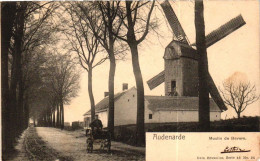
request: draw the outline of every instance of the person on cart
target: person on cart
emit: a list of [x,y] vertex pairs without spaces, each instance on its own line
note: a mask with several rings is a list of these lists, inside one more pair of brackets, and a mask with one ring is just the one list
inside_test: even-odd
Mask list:
[[103,127],[102,122],[99,118],[98,120],[98,115],[96,115],[94,120],[91,122],[89,126],[91,127],[92,132],[94,139],[98,139],[101,134],[101,131]]

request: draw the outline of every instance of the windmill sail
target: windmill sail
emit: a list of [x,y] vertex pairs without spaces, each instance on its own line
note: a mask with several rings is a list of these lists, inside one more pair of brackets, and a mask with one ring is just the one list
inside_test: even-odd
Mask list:
[[165,81],[165,72],[163,71],[161,72],[149,80],[148,79],[147,83],[150,89],[151,90],[158,86]]
[[161,2],[161,6],[164,12],[169,24],[170,24],[171,27],[175,37],[178,41],[185,42],[183,43],[189,44],[188,41],[187,37],[177,17],[169,2],[167,1],[169,0],[167,0],[162,3]]
[[208,74],[208,82],[209,92],[214,101],[218,106],[221,110],[222,111],[226,111],[227,109],[227,107],[226,107],[222,98],[219,93],[217,88],[209,72]]
[[[208,47],[212,45],[218,41],[222,39],[239,28],[246,24],[246,23],[241,15],[238,16],[232,19],[223,25],[221,26],[217,29],[213,31],[206,36],[206,47]],[[192,46],[194,46],[197,44],[193,43]]]

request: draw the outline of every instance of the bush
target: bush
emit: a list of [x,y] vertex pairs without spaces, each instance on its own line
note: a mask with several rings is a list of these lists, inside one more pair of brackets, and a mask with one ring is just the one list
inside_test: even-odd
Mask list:
[[117,141],[129,144],[130,145],[135,145],[135,140],[136,142],[135,135],[135,126],[131,125],[126,125],[128,126],[119,126],[115,127],[114,131],[115,141]]
[[83,129],[83,127],[77,126],[79,127],[66,126],[64,126],[64,130],[71,131],[80,130],[78,129]]

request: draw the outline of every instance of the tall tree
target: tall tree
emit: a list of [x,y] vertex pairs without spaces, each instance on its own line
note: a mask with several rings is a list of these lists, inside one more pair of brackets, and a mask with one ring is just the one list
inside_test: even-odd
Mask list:
[[[81,13],[79,13],[79,9],[78,6],[73,3],[67,3],[67,5],[64,5],[65,10],[66,10],[70,17],[70,20],[65,21],[68,25],[63,29],[63,33],[64,33],[68,41],[68,50],[72,53],[76,53],[78,56],[79,61],[81,66],[88,72],[88,91],[90,100],[91,108],[91,120],[93,121],[95,118],[95,102],[93,92],[92,81],[92,77],[93,69],[97,66],[101,64],[108,58],[107,56],[103,56],[101,55],[101,51],[99,47],[100,46],[100,42],[98,38],[96,38],[94,33],[92,32],[90,28],[87,20],[83,18]],[[101,32],[101,28],[97,28],[97,33]]]
[[80,75],[77,73],[76,66],[74,60],[70,55],[66,54],[61,54],[57,53],[56,55],[51,55],[48,62],[48,72],[46,80],[48,85],[49,91],[52,91],[54,95],[53,98],[57,100],[54,102],[50,102],[49,107],[54,109],[56,101],[58,105],[59,105],[59,118],[58,122],[62,130],[64,127],[64,104],[67,104],[72,100],[70,99],[78,95],[77,94],[79,87],[79,79]]
[[[26,109],[23,107],[27,107],[27,101],[24,101],[25,98],[28,99],[28,97],[24,95],[25,91],[23,89],[24,85],[23,78],[24,74],[23,67],[24,49],[26,42],[25,40],[26,36],[26,27],[28,23],[36,13],[39,15],[40,11],[46,3],[30,2],[18,2],[9,4],[13,4],[13,7],[9,7],[9,12],[10,16],[4,16],[9,19],[8,22],[4,23],[6,25],[7,23],[7,28],[4,27],[2,31],[5,30],[6,34],[9,35],[11,31],[12,38],[8,40],[4,40],[5,44],[3,49],[6,50],[3,60],[3,65],[7,68],[3,68],[4,72],[4,79],[5,87],[7,87],[3,89],[8,89],[8,98],[3,100],[8,100],[5,104],[7,108],[4,107],[4,121],[8,124],[8,130],[9,134],[7,140],[12,140],[6,145],[12,147],[16,137],[21,134],[22,130],[23,130],[27,127],[26,122],[28,122],[28,108]],[[42,16],[35,16],[38,18],[39,22]],[[29,28],[34,29],[33,25]],[[8,69],[8,65],[10,65],[10,70]],[[10,78],[10,82],[8,82],[8,78]],[[4,92],[6,97],[7,92]],[[6,29],[10,27],[10,30]],[[8,120],[5,120],[6,116]],[[2,20],[6,21],[5,18]]]
[[[114,137],[114,81],[116,66],[116,59],[122,59],[126,50],[125,46],[120,43],[120,41],[116,41],[117,37],[114,35],[113,31],[115,31],[117,35],[123,22],[117,18],[117,13],[120,7],[120,1],[110,1],[112,2],[106,1],[108,2],[94,2],[87,5],[79,2],[77,5],[82,13],[83,13],[82,18],[85,18],[87,21],[91,30],[96,38],[99,39],[100,43],[107,53],[110,61],[109,76],[108,88],[109,90],[109,99],[108,122],[108,129],[112,137]],[[102,21],[98,22],[97,19],[102,19]],[[101,31],[97,30],[102,27]]]
[[[13,42],[14,40],[13,48],[12,57],[11,76],[9,94],[9,98],[10,102],[9,103],[9,107],[12,119],[10,121],[11,126],[15,127],[16,125],[19,121],[19,115],[18,111],[21,109],[17,105],[17,90],[18,84],[22,77],[21,68],[22,53],[22,49],[23,41],[22,41],[24,34],[24,24],[26,17],[26,13],[28,5],[28,3],[26,2],[19,2],[21,3],[17,3],[17,9],[16,16],[14,24],[14,33]],[[10,131],[11,133],[10,135],[12,139],[13,138],[17,137],[19,134],[20,126],[17,127]]]
[[[146,37],[149,32],[149,26],[153,24],[150,23],[152,12],[154,7],[155,1],[151,2],[133,1],[125,1],[125,5],[123,5],[118,13],[118,17],[121,19],[124,28],[127,33],[122,36],[122,32],[118,34],[114,33],[116,37],[127,43],[130,48],[132,58],[132,62],[133,70],[136,82],[137,92],[137,113],[136,134],[136,138],[137,144],[143,144],[145,140],[144,117],[144,89],[143,80],[140,67],[139,60],[138,46]],[[150,6],[142,11],[142,9],[145,6]],[[145,19],[145,15],[147,15],[146,17]]]
[[[31,102],[35,96],[33,95],[36,91],[36,89],[42,86],[42,78],[44,70],[43,69],[42,65],[46,62],[45,53],[44,49],[39,49],[30,52],[31,54],[28,53],[24,54],[24,56],[22,62],[22,80],[20,80],[19,87],[19,103],[21,107],[21,123],[24,129],[28,126],[30,114],[30,106]],[[23,99],[22,101],[20,100]]]
[[[46,49],[50,44],[54,45],[57,39],[53,37],[55,31],[55,27],[56,26],[52,25],[51,18],[52,15],[57,6],[53,3],[48,5],[44,9],[40,8],[33,12],[27,17],[31,17],[25,20],[23,42],[22,48],[21,73],[22,77],[19,81],[19,88],[18,105],[19,109],[18,113],[20,114],[18,120],[19,118],[21,124],[28,121],[24,120],[24,115],[26,115],[24,111],[28,111],[27,107],[23,107],[26,96],[25,95],[26,91],[30,86],[32,82],[30,77],[34,72],[31,73],[25,70],[31,70],[30,66],[34,63],[40,63],[39,60],[35,60],[34,55],[39,56],[37,53],[42,52],[43,55]],[[32,9],[39,8],[34,3],[31,7]],[[19,126],[22,127],[22,125]],[[28,86],[29,83],[29,87]]]
[[1,78],[2,82],[1,83],[2,103],[2,133],[3,149],[2,153],[3,155],[7,154],[3,151],[7,150],[12,145],[11,140],[7,133],[9,132],[11,127],[12,126],[8,125],[10,121],[10,111],[8,108],[9,97],[8,92],[9,88],[8,77],[8,56],[10,45],[10,41],[12,36],[13,26],[15,18],[16,8],[16,3],[14,2],[3,2],[1,5],[1,24],[5,24],[5,25],[1,27]]
[[[46,61],[37,69],[41,69],[40,75],[38,72],[38,84],[33,84],[32,88],[30,88],[31,98],[33,99],[29,101],[30,107],[31,116],[36,120],[38,120],[38,124],[41,126],[54,126],[58,127],[62,129],[64,128],[64,104],[69,104],[72,98],[76,96],[79,88],[79,77],[74,60],[70,55],[57,53],[53,54],[54,53],[49,53],[45,55]],[[57,114],[57,117],[54,115]]]
[[195,21],[196,37],[196,41],[197,53],[200,55],[198,65],[199,85],[199,122],[200,130],[203,131],[209,131],[210,129],[210,112],[209,99],[208,78],[208,63],[206,46],[205,33],[204,12],[203,0],[195,0]]
[[[48,59],[46,51],[44,49],[42,50],[36,50],[30,54],[30,55],[27,60],[23,60],[25,61],[23,67],[23,77],[24,85],[25,97],[27,97],[25,100],[26,104],[25,108],[28,112],[29,114],[28,118],[29,116],[34,122],[36,126],[36,120],[38,120],[40,116],[43,111],[50,103],[52,101],[55,99],[53,93],[48,87],[47,81],[45,80],[48,80],[48,68],[47,70]],[[29,121],[27,119],[24,121]]]

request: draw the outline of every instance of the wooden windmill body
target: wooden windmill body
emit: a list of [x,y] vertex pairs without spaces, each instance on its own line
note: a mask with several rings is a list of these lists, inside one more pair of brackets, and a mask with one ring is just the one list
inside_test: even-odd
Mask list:
[[[146,82],[151,90],[159,85],[164,82],[165,84],[165,96],[179,96],[198,97],[198,63],[199,55],[196,50],[196,49],[191,46],[195,46],[195,44],[190,44],[184,31],[182,28],[180,23],[169,2],[165,0],[161,5],[168,21],[173,31],[174,35],[174,39],[169,43],[165,49],[164,57],[164,70]],[[226,23],[206,36],[206,46],[209,47],[245,24],[245,22],[240,14],[239,15]],[[220,95],[212,78],[209,73],[208,77],[209,89],[211,96],[220,109],[222,111],[228,110],[227,109]]]

